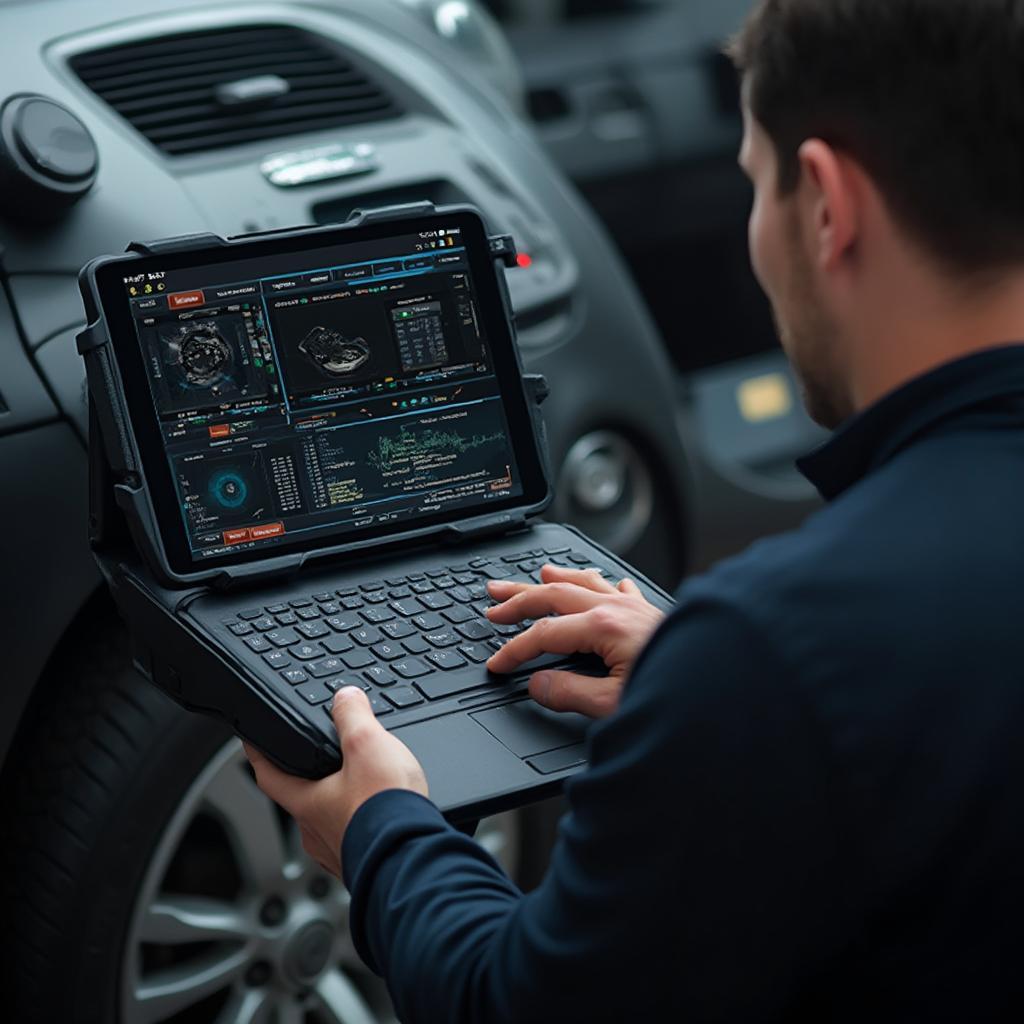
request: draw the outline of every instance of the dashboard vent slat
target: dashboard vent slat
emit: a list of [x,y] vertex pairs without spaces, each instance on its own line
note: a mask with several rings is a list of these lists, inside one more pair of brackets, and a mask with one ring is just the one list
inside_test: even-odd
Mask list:
[[[287,25],[262,25],[182,34],[92,51],[74,56],[69,65],[82,82],[156,147],[169,155],[186,155],[310,131],[394,119],[404,114],[398,103],[333,40]],[[287,82],[288,90],[253,103],[227,107],[218,97],[218,89],[240,80],[273,75]]]

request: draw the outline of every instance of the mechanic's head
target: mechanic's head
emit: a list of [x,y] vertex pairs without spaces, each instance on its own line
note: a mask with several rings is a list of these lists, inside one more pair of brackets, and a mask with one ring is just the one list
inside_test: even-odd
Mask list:
[[[1024,340],[1024,316],[1015,325],[994,315],[995,308],[1024,310],[1024,0],[762,0],[729,50],[743,76],[745,134],[741,163],[754,182],[756,195],[749,233],[755,270],[772,303],[783,343],[803,383],[810,413],[831,428],[909,377],[973,348]],[[964,340],[964,327],[980,336]]]

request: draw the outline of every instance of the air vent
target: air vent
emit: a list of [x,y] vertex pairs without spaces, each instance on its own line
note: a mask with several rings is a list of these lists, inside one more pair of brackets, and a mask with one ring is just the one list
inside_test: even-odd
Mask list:
[[341,47],[321,36],[285,25],[267,25],[174,35],[83,53],[71,59],[71,67],[84,83],[154,145],[171,156],[196,153],[295,134],[395,118],[404,113],[392,97],[353,62]]

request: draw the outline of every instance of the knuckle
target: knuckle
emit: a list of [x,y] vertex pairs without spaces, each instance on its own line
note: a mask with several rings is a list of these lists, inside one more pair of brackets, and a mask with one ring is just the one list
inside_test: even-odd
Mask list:
[[345,738],[345,749],[351,753],[358,753],[366,750],[372,742],[375,730],[369,723],[360,722],[350,728],[347,732]]

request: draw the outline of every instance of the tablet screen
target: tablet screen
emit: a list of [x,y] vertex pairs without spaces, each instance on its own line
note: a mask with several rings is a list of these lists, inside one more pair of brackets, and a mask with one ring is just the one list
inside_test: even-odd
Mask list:
[[524,495],[512,431],[469,255],[466,225],[454,217],[422,230],[392,227],[393,234],[312,250],[167,269],[120,266],[121,279],[191,561],[197,565],[260,555],[299,542],[309,548],[485,511]]

